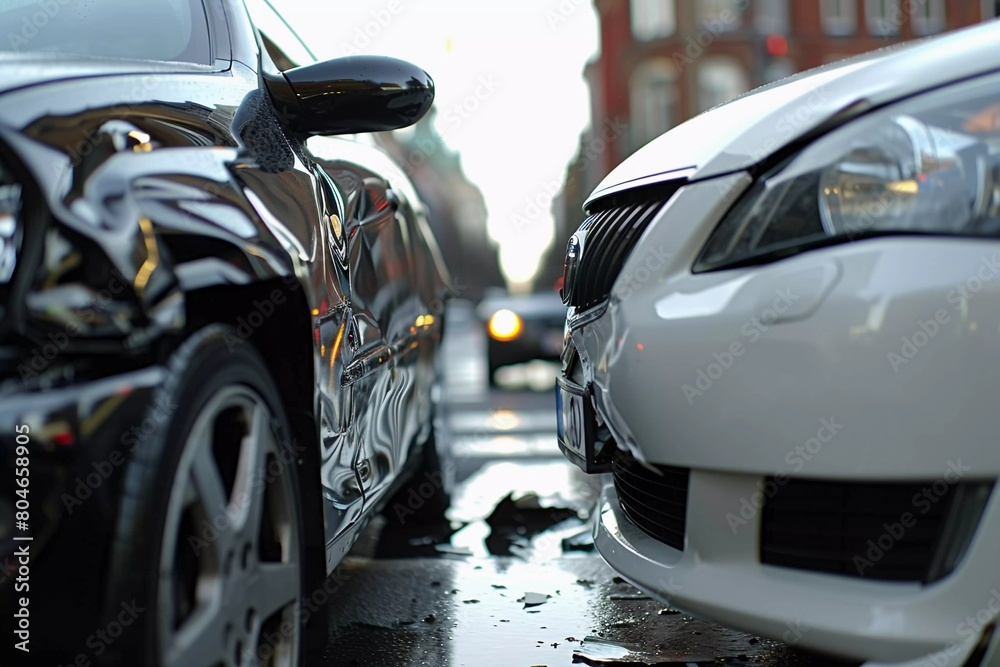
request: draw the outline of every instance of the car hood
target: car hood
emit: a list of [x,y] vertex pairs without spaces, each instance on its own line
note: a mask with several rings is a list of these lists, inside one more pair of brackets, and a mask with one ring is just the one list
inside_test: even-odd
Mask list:
[[212,71],[214,68],[185,63],[175,63],[82,56],[69,57],[64,54],[0,52],[0,94],[41,84],[87,77],[133,74]]
[[828,125],[835,125],[858,112],[962,79],[1000,69],[995,45],[1000,41],[1000,21],[993,21],[936,37],[887,48],[790,77],[755,90],[694,117],[647,144],[610,173],[588,198],[585,208],[604,197],[630,189],[676,179],[699,180],[753,167],[792,143]]

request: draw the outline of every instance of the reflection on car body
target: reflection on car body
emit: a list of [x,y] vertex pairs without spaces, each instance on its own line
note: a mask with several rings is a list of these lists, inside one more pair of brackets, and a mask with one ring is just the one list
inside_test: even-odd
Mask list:
[[[288,36],[255,31],[242,1],[159,0],[145,3],[63,1],[39,36],[0,56],[0,397],[0,441],[5,479],[12,479],[15,427],[29,429],[31,436],[31,529],[19,530],[5,520],[16,499],[5,480],[1,498],[0,557],[12,554],[16,537],[32,537],[32,654],[71,659],[78,653],[97,659],[86,637],[115,614],[123,600],[147,609],[123,637],[100,651],[111,664],[212,664],[271,656],[273,664],[297,664],[307,636],[323,619],[304,620],[295,602],[337,565],[365,522],[413,467],[432,460],[431,391],[449,279],[416,193],[404,173],[368,139],[313,136],[377,131],[412,124],[434,100],[431,77],[412,65],[387,58],[359,57],[293,67],[287,51],[308,51]],[[14,30],[38,4],[0,8],[0,26]],[[267,3],[248,3],[260,26],[283,26]],[[17,603],[10,579],[0,583],[6,620]]]

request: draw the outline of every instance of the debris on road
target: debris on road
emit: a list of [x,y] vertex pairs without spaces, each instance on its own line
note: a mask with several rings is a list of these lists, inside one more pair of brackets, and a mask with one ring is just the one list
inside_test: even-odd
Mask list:
[[521,602],[524,604],[524,608],[527,608],[544,604],[551,596],[546,594],[527,592],[523,597],[518,599],[517,602]]
[[585,527],[574,534],[562,539],[561,546],[563,552],[593,552],[595,549],[591,527]]
[[596,666],[608,665],[654,667],[670,665],[710,665],[715,664],[714,657],[679,656],[664,660],[664,656],[647,653],[645,649],[640,645],[612,641],[588,635],[581,643],[581,648],[575,649],[573,653],[573,662]]

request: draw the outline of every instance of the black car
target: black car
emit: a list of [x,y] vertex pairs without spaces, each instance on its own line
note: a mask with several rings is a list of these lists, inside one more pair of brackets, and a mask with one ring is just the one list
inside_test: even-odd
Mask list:
[[363,134],[416,123],[433,103],[433,83],[425,72],[403,61],[357,55],[318,63],[267,3],[237,0],[49,0],[0,6],[0,234],[0,562],[4,622],[3,646],[26,664],[296,665],[312,636],[324,640],[321,607],[338,583],[328,577],[370,517],[417,469],[442,486],[431,423],[435,357],[451,282],[408,176]]

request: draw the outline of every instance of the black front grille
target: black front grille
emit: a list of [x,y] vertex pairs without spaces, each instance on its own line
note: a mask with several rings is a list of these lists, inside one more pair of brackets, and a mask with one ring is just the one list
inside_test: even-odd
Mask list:
[[939,547],[946,547],[950,540],[943,539],[951,511],[961,509],[959,499],[963,485],[940,483],[936,490],[932,483],[845,483],[804,480],[786,480],[783,486],[771,479],[777,490],[765,503],[761,526],[760,555],[762,563],[805,570],[884,580],[926,581],[946,573],[933,574]]
[[587,218],[574,235],[578,257],[575,266],[566,266],[564,272],[564,301],[569,307],[588,308],[597,305],[608,298],[613,284],[636,243],[664,202],[658,200],[624,206],[603,211]]
[[615,460],[612,467],[616,490],[621,507],[630,520],[652,537],[676,549],[684,550],[689,469],[666,466],[654,466],[655,470],[645,467],[630,457],[623,455]]

